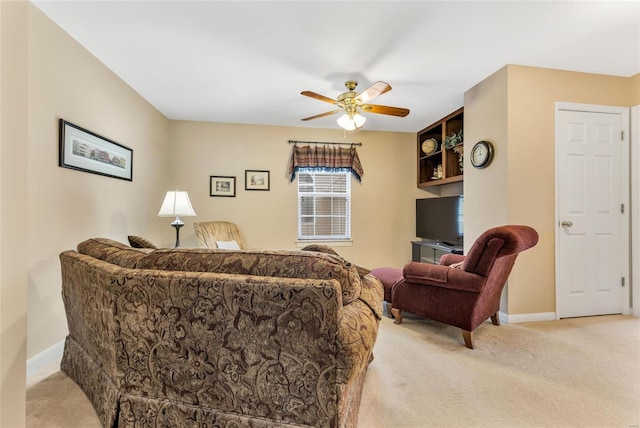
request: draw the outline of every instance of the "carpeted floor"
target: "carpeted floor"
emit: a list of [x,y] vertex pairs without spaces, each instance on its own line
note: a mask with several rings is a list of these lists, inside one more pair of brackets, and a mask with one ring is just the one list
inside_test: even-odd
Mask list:
[[[383,319],[374,352],[375,358],[367,373],[358,425],[365,428],[472,427],[562,427],[627,428],[640,426],[640,319],[627,316],[608,316],[495,326],[486,323],[475,331],[475,350],[465,349],[459,329],[407,315],[399,327],[387,318]],[[32,386],[27,393],[27,427],[100,427],[95,412],[81,390],[65,375],[59,372]]]

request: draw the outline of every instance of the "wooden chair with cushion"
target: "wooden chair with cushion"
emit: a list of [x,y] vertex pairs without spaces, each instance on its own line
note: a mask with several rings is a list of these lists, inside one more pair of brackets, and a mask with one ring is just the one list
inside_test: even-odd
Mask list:
[[[241,238],[239,230],[236,224],[225,221],[210,221],[208,222],[198,222],[194,223],[194,227],[199,247],[206,248],[241,249],[245,248]],[[237,247],[233,244],[234,242],[237,243]]]
[[395,318],[395,324],[402,323],[402,310],[430,319],[461,328],[465,344],[470,349],[474,348],[473,331],[490,317],[494,325],[499,325],[498,313],[500,306],[501,293],[519,253],[537,244],[538,233],[532,227],[517,225],[508,225],[493,228],[486,231],[475,241],[466,256],[451,254],[446,254],[441,257],[439,265],[415,262],[409,262],[403,269],[393,268],[374,268],[371,273],[380,279],[385,288],[385,299],[391,306],[391,313]]

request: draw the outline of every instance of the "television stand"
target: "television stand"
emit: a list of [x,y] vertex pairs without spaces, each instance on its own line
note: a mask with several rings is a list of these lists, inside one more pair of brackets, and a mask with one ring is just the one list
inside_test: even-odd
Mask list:
[[450,245],[440,241],[432,241],[426,240],[424,241],[412,241],[412,261],[434,264],[439,264],[440,257],[445,254],[463,254],[463,250],[462,246]]

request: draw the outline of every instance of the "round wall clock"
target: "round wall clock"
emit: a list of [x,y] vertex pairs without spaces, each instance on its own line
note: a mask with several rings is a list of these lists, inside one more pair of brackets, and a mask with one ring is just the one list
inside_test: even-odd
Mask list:
[[493,146],[490,142],[486,141],[480,141],[474,145],[471,151],[470,158],[472,166],[476,168],[484,168],[489,165],[492,159],[493,155]]
[[433,153],[437,151],[438,145],[437,141],[435,139],[431,138],[429,139],[428,139],[423,142],[421,147],[423,152],[428,155]]

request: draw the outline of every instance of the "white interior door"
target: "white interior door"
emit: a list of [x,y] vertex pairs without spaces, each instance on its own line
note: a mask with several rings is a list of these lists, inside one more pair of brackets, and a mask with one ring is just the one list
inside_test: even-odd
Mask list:
[[556,107],[556,237],[556,318],[623,313],[628,280],[629,253],[628,194],[629,169],[628,128],[628,110],[601,106],[579,109],[577,105],[566,108]]

